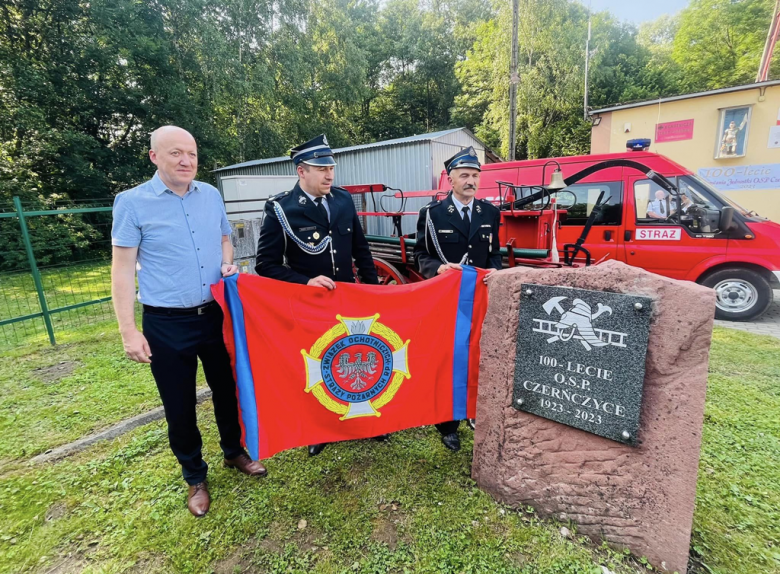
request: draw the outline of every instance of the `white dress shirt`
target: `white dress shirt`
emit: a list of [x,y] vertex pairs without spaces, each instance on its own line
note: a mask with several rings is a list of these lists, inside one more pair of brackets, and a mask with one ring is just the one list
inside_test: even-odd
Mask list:
[[468,221],[470,222],[473,209],[474,201],[473,197],[468,204],[463,204],[457,199],[453,192],[452,196],[452,200],[461,217],[463,217],[463,207],[469,207],[468,216]]
[[[328,215],[328,220],[330,220],[330,210],[328,198],[328,194],[322,197],[324,206]],[[316,204],[317,197],[310,194],[302,188],[301,189],[310,200]]]

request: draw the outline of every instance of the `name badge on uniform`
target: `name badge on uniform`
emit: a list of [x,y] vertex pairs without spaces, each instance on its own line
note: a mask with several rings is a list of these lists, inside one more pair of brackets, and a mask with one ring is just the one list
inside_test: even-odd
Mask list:
[[491,224],[485,224],[481,225],[481,228],[490,228],[491,226]]
[[438,230],[439,233],[445,234],[449,234],[454,233],[454,230],[448,229],[444,229],[442,230]]
[[306,227],[300,228],[297,230],[300,232],[305,232],[315,230],[318,228],[315,226],[308,226],[310,227]]

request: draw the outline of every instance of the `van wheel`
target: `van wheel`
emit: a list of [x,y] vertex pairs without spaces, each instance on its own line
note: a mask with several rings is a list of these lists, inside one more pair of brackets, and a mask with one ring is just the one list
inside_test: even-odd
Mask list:
[[773,299],[773,292],[769,282],[758,272],[744,268],[728,268],[716,271],[702,280],[702,284],[715,290],[716,294],[716,318],[733,321],[747,321],[757,318],[767,310]]

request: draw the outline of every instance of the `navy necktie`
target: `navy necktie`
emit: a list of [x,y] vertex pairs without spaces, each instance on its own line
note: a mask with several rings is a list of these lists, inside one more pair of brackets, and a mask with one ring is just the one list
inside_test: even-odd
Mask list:
[[318,209],[323,217],[325,218],[325,220],[329,222],[329,216],[326,208],[323,202],[324,201],[324,197],[319,197],[315,199],[315,203],[317,204]]

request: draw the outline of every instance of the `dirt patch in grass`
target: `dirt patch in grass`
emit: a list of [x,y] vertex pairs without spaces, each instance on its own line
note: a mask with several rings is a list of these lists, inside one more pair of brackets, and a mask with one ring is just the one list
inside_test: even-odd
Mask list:
[[37,368],[32,370],[32,375],[36,378],[46,383],[52,384],[72,374],[81,364],[76,361],[61,361],[61,362],[45,367]]
[[400,502],[393,501],[385,503],[380,503],[379,508],[380,514],[374,522],[374,527],[370,538],[387,545],[391,550],[395,550],[399,542],[409,543],[411,541],[403,533],[408,517],[402,510]]
[[271,553],[282,554],[284,550],[284,545],[281,541],[271,538],[267,537],[260,542],[258,546],[259,549],[265,552]]
[[394,521],[384,517],[380,517],[380,519],[376,521],[372,534],[372,538],[378,542],[386,544],[391,550],[395,550],[397,546],[399,538],[397,526]]
[[153,574],[167,572],[171,571],[166,566],[164,558],[160,556],[154,556],[142,559],[137,562],[129,569],[125,571],[125,574]]
[[252,549],[256,548],[267,553],[283,554],[286,545],[291,543],[295,544],[300,552],[318,551],[321,547],[315,542],[320,538],[321,534],[317,529],[313,528],[308,524],[301,529],[300,522],[298,528],[291,537],[290,530],[279,522],[275,521],[270,524],[268,534],[260,541],[252,545]]
[[67,514],[68,510],[67,505],[62,502],[56,502],[50,506],[46,512],[45,516],[45,520],[48,521],[56,520]]
[[257,544],[257,548],[265,552],[281,554],[284,549],[284,534],[285,530],[282,524],[277,521],[273,521],[270,525],[268,534]]
[[36,574],[76,574],[80,573],[85,569],[86,563],[81,555],[77,555],[63,557],[58,559],[52,564],[40,567],[35,570]]
[[316,542],[320,538],[320,533],[311,527],[305,528],[307,529],[296,532],[291,541],[295,543],[301,552],[307,552],[320,550]]
[[[239,547],[225,558],[215,563],[213,567],[215,574],[234,574],[238,572],[245,573],[251,573],[259,571],[252,566],[251,557],[259,545],[255,540]],[[280,552],[276,550],[272,552]]]

